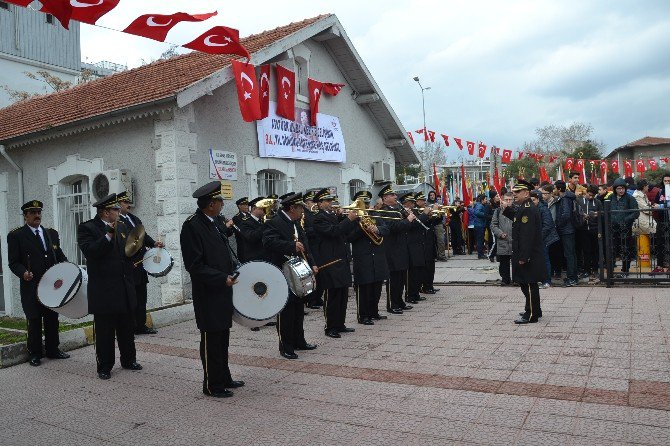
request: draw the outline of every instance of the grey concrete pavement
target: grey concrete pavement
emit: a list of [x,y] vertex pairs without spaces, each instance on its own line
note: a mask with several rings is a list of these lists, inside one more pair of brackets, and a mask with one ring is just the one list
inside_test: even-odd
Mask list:
[[518,327],[511,322],[522,308],[522,296],[516,288],[443,286],[439,294],[430,297],[412,310],[369,327],[355,324],[355,308],[350,305],[347,323],[357,331],[335,340],[324,336],[322,312],[312,311],[306,318],[307,339],[320,345],[314,352],[299,352],[300,358],[292,362],[278,357],[275,328],[267,326],[256,333],[236,325],[231,336],[231,367],[234,377],[248,383],[231,398],[218,400],[201,395],[202,373],[197,351],[199,338],[194,321],[162,328],[158,335],[137,337],[138,357],[145,370],[136,373],[115,367],[111,381],[97,380],[93,346],[73,351],[71,360],[46,361],[37,369],[24,364],[0,371],[0,443],[4,445],[44,444],[55,445],[377,445],[514,444],[601,445],[624,444],[664,445],[670,443],[670,355],[668,349],[670,293],[652,289],[616,288],[555,288],[542,291],[543,317],[539,323]]

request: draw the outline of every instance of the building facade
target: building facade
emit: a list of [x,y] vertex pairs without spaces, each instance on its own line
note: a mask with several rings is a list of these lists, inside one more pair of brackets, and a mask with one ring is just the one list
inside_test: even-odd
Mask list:
[[[144,221],[148,234],[163,239],[176,264],[168,276],[150,281],[149,307],[155,307],[180,302],[190,296],[189,276],[182,267],[178,236],[183,221],[197,209],[191,191],[210,180],[211,150],[233,153],[237,162],[236,179],[230,181],[235,196],[226,202],[223,212],[228,218],[236,213],[234,199],[327,186],[336,187],[344,205],[351,192],[363,188],[375,188],[375,179],[394,178],[397,163],[417,163],[418,157],[401,124],[361,60],[336,17],[329,14],[242,39],[256,65],[274,62],[295,70],[302,85],[298,90],[296,107],[309,109],[309,100],[304,95],[307,77],[347,85],[337,97],[321,99],[320,112],[339,118],[346,148],[346,162],[336,163],[260,156],[257,125],[241,120],[229,57],[191,53],[103,78],[54,95],[32,99],[0,111],[0,119],[13,125],[0,130],[0,225],[3,271],[7,271],[5,233],[23,222],[19,209],[22,201],[34,198],[44,201],[43,223],[60,231],[63,249],[70,261],[86,266],[76,244],[76,226],[95,215],[90,203],[105,190],[95,179],[105,171],[108,178],[123,177],[123,182],[110,182],[109,188],[132,186],[136,213]],[[17,280],[5,278],[3,287],[6,314],[21,314]],[[373,171],[373,165],[387,165],[386,176]],[[271,100],[277,83],[272,72]],[[100,101],[107,96],[114,100]]]

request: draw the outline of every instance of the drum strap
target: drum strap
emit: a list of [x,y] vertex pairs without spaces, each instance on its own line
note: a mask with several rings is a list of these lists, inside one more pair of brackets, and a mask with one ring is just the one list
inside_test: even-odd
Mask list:
[[57,307],[58,308],[62,306],[67,302],[68,298],[76,287],[81,286],[81,283],[82,273],[80,268],[79,271],[77,279],[73,281],[70,287]]
[[43,232],[45,235],[45,240],[47,244],[47,250],[51,252],[51,255],[53,256],[54,266],[57,262],[58,263],[54,247],[51,241],[50,235],[50,231],[48,229],[44,228]]
[[232,257],[234,264],[234,269],[235,271],[239,269],[241,265],[241,263],[238,257],[235,252],[230,245],[228,238],[216,222],[216,219],[213,223],[219,235],[227,246],[228,250]]

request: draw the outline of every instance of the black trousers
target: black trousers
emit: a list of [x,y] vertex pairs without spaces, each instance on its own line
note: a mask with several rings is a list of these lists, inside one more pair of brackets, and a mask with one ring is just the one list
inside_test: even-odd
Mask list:
[[58,324],[58,313],[43,307],[41,317],[27,319],[27,346],[30,356],[37,356],[42,357],[42,326],[44,326],[45,348],[47,356],[55,355],[58,350],[59,341]]
[[387,305],[387,310],[394,309],[402,309],[405,305],[403,301],[403,293],[405,289],[407,276],[407,270],[400,270],[398,271],[391,271],[386,285]]
[[539,315],[541,312],[540,300],[539,287],[537,282],[531,283],[523,283],[519,285],[525,297],[525,311],[529,319],[534,321],[538,319]]
[[362,322],[364,319],[368,319],[379,315],[378,308],[383,282],[382,281],[359,285],[356,286],[357,312],[357,316],[358,322]]
[[420,287],[423,281],[425,273],[425,266],[412,266],[407,272],[405,300],[412,300],[418,298],[419,296]]
[[320,287],[318,281],[316,287],[316,288],[313,292],[306,296],[306,304],[313,306],[322,306],[324,303],[323,298],[324,290]]
[[435,260],[433,259],[426,262],[426,266],[424,268],[424,273],[420,291],[421,290],[423,292],[434,289],[435,264]]
[[654,249],[657,259],[657,266],[666,268],[670,267],[670,222],[660,221],[657,225],[657,230],[654,236]]
[[135,288],[137,300],[137,307],[135,313],[135,330],[140,330],[146,326],[147,293],[147,283],[135,284]]
[[578,232],[579,238],[577,245],[580,246],[583,254],[583,270],[590,274],[594,274],[598,272],[599,264],[599,254],[598,233],[591,231],[585,230]]
[[348,300],[348,287],[339,287],[341,288],[326,289],[324,293],[324,305],[325,331],[341,329],[345,327],[346,311]]
[[287,304],[277,317],[277,330],[279,338],[279,352],[294,353],[295,348],[303,346],[306,344],[303,325],[304,319],[304,306],[303,301],[290,291]]
[[511,255],[496,255],[499,262],[499,273],[501,277],[502,282],[506,284],[511,284]]
[[204,377],[203,382],[203,391],[209,394],[221,392],[231,383],[232,379],[228,363],[228,356],[230,329],[219,331],[201,331],[200,351],[200,355],[203,366]]
[[115,353],[114,342],[116,337],[120,354],[121,366],[128,366],[136,361],[136,352],[134,340],[134,315],[127,313],[122,314],[100,315],[94,315],[94,325],[95,347],[97,367],[97,372],[110,372],[115,363]]

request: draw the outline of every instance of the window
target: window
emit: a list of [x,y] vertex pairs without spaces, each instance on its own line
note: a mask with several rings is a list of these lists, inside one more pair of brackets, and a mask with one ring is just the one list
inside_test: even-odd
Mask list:
[[54,16],[50,14],[46,14],[46,23],[51,24],[55,23],[54,22]]
[[3,9],[8,10],[9,8],[9,6],[7,2],[0,2],[0,9]]
[[287,183],[286,176],[281,172],[273,170],[262,170],[257,174],[258,191],[259,195],[264,197],[273,194],[280,196],[287,192]]
[[308,76],[308,61],[301,57],[297,57],[294,61],[295,68],[296,82],[296,94],[304,96],[310,96],[307,90]]
[[352,202],[354,198],[353,198],[355,194],[363,190],[368,190],[367,186],[364,182],[360,180],[354,179],[349,182],[350,201],[351,200]]
[[90,212],[88,177],[79,177],[74,180],[58,183],[57,205],[59,228],[59,233],[62,249],[69,261],[81,266],[85,266],[85,259],[77,243],[77,230],[80,223],[89,220]]

